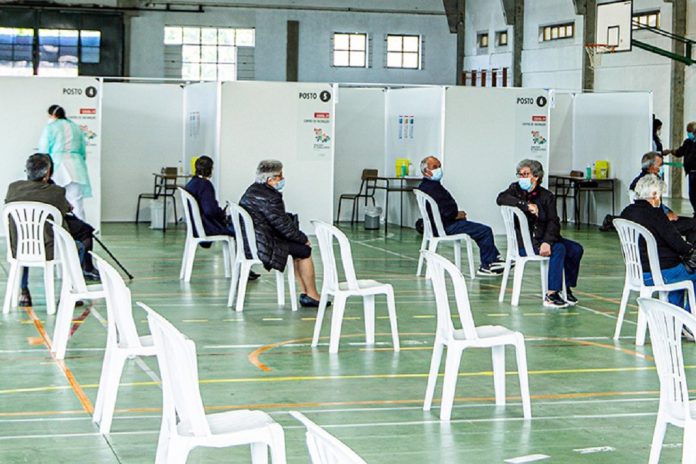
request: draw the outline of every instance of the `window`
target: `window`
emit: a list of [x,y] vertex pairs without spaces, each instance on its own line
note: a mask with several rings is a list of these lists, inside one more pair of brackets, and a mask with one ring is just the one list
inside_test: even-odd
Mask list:
[[420,69],[421,65],[421,37],[417,35],[387,35],[387,68],[394,68]]
[[508,31],[499,31],[497,32],[496,33],[496,46],[499,47],[504,47],[508,45]]
[[660,28],[660,12],[658,9],[657,11],[643,12],[634,14],[632,18],[632,29],[635,30],[648,27],[653,28]]
[[[67,77],[79,75],[79,67],[80,63],[93,64],[98,64],[100,59],[101,31],[62,29],[0,28],[0,75],[26,75],[59,76]],[[34,58],[34,39],[38,34],[37,48],[37,62],[35,67]]]
[[489,37],[488,33],[478,33],[477,36],[477,47],[480,48],[487,48],[489,43]]
[[181,60],[180,75],[182,79],[201,80],[237,80],[237,47],[255,47],[255,29],[246,29],[166,26],[164,32],[164,42],[165,46],[180,48],[179,56]]
[[543,42],[555,40],[565,39],[574,37],[574,23],[568,23],[564,24],[544,26],[540,28],[540,35],[539,40]]
[[24,76],[33,74],[33,59],[32,55],[34,34],[34,29],[10,28],[0,28],[0,75],[5,75]]
[[334,33],[333,38],[333,66],[338,67],[367,67],[367,34],[361,33]]

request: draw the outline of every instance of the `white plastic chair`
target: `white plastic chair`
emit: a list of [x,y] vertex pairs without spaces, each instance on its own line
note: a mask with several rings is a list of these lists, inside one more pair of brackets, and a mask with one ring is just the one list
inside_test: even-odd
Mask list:
[[106,297],[102,285],[98,284],[87,285],[84,278],[77,248],[74,238],[61,226],[48,219],[47,223],[52,224],[54,239],[54,247],[60,260],[62,272],[62,284],[52,343],[52,351],[57,359],[64,359],[68,341],[70,337],[70,330],[75,306],[78,300],[98,300]]
[[[45,223],[49,218],[62,223],[62,216],[59,210],[51,205],[38,202],[12,202],[5,205],[3,212],[3,221],[7,247],[7,260],[10,265],[3,308],[3,313],[8,314],[11,307],[17,307],[18,300],[19,284],[23,267],[39,267],[44,269],[44,284],[47,310],[47,314],[55,314],[56,310],[55,299],[54,269],[58,257],[54,246],[54,259],[48,261],[44,241],[44,229],[51,227]],[[12,227],[16,233],[16,256],[13,258],[10,242],[10,231]],[[13,224],[9,223],[11,217]]]
[[[438,206],[431,196],[417,189],[414,189],[419,209],[423,222],[424,231],[420,251],[427,250],[433,252],[437,252],[437,248],[440,242],[452,242],[454,249],[454,257],[457,268],[461,269],[461,246],[462,242],[466,242],[467,255],[471,279],[475,279],[476,274],[474,263],[473,246],[474,240],[467,234],[447,235],[441,217]],[[422,253],[419,256],[416,277],[421,275],[424,259]],[[433,219],[436,227],[437,237],[435,236],[426,206],[429,205],[431,210]]]
[[[375,314],[374,310],[375,296],[385,294],[387,301],[387,306],[391,329],[394,351],[400,350],[393,286],[373,280],[357,279],[354,268],[350,244],[345,234],[335,227],[323,222],[314,220],[310,222],[314,225],[320,250],[323,268],[323,278],[321,295],[311,347],[317,346],[329,295],[334,295],[329,346],[329,353],[337,353],[339,345],[343,317],[347,298],[351,296],[359,296],[363,298],[364,314],[367,344],[373,345],[375,341]],[[334,238],[338,242],[340,251],[341,263],[346,282],[339,282],[337,266],[333,248]]]
[[[523,277],[525,265],[529,262],[539,262],[540,268],[542,290],[541,295],[543,300],[548,290],[548,263],[551,258],[541,256],[536,253],[532,244],[527,218],[519,208],[508,206],[500,206],[501,212],[504,222],[507,239],[507,249],[504,270],[498,302],[504,302],[506,288],[513,260],[515,264],[513,279],[513,288],[511,306],[518,306],[521,293]],[[519,247],[515,224],[517,218],[523,247]],[[526,256],[520,256],[520,248],[524,249]],[[565,294],[565,280],[564,280],[562,293]]]
[[364,460],[346,445],[309,419],[301,413],[296,411],[290,411],[289,414],[306,426],[306,442],[312,464],[367,464]]
[[[234,227],[237,234],[236,247],[236,259],[233,264],[229,295],[227,307],[232,307],[236,295],[236,311],[243,311],[244,302],[249,274],[253,265],[262,263],[258,256],[253,220],[247,211],[237,204],[230,203],[230,211]],[[277,303],[280,307],[285,305],[285,298],[284,277],[287,276],[292,311],[297,311],[297,302],[295,282],[294,262],[292,256],[288,256],[285,272],[276,271]],[[242,229],[252,258],[246,258],[244,242],[242,238]]]
[[106,434],[110,432],[121,376],[127,359],[132,359],[136,356],[155,356],[156,352],[151,335],[140,336],[137,331],[132,312],[131,293],[116,269],[96,254],[91,254],[99,271],[105,292],[107,315],[107,340],[97,396],[93,416],[93,421],[99,424],[100,433]]
[[696,402],[691,404],[684,369],[681,337],[683,325],[696,334],[696,317],[681,308],[656,299],[640,297],[638,300],[640,312],[644,314],[650,327],[652,348],[660,383],[660,397],[656,423],[650,453],[649,464],[658,464],[666,429],[668,424],[683,428],[682,463],[696,464]]
[[[464,278],[455,265],[439,255],[428,251],[424,251],[425,258],[430,269],[437,310],[437,327],[423,410],[430,411],[443,350],[447,346],[440,419],[444,421],[450,421],[460,363],[464,349],[470,348],[492,348],[493,371],[496,405],[506,405],[505,382],[505,345],[513,345],[515,348],[524,418],[531,419],[531,410],[525,344],[523,334],[500,326],[475,326],[471,310]],[[461,329],[455,329],[452,320],[445,275],[449,275],[453,287]]]
[[[667,301],[669,291],[686,290],[690,308],[696,308],[696,295],[691,281],[685,281],[666,284],[661,273],[656,242],[652,233],[644,227],[634,222],[618,218],[612,221],[619,236],[626,270],[625,281],[614,336],[614,340],[619,338],[626,309],[631,291],[638,291],[641,297],[652,297],[653,293],[658,292],[661,300]],[[653,278],[653,285],[645,285],[643,278],[644,272],[641,261],[639,243],[641,238],[646,245],[651,274]],[[644,345],[646,336],[647,322],[643,313],[639,309],[636,336],[636,344],[640,346]]]
[[163,398],[163,415],[156,457],[156,464],[185,463],[190,451],[197,446],[218,448],[242,445],[251,445],[252,462],[257,464],[266,463],[268,455],[267,448],[270,448],[273,464],[282,464],[286,463],[284,434],[282,427],[267,414],[261,411],[239,410],[213,414],[205,414],[199,388],[199,384],[195,343],[187,338],[165,319],[144,304],[138,303],[148,313],[148,321],[156,349],[162,382]]
[[184,207],[187,228],[185,245],[180,273],[180,279],[186,282],[190,282],[196,252],[199,244],[203,242],[221,242],[223,249],[223,258],[225,273],[225,277],[230,277],[231,266],[234,261],[234,247],[233,243],[234,237],[226,235],[206,235],[203,225],[197,200],[191,194],[181,187],[177,187],[180,193],[182,203]]

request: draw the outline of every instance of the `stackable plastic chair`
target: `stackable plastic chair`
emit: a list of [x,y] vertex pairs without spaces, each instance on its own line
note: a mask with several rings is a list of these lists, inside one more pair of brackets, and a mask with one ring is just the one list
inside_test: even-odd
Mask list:
[[61,226],[48,219],[53,228],[54,240],[54,246],[61,263],[62,275],[62,284],[52,343],[52,350],[57,359],[64,359],[67,345],[70,335],[70,330],[75,306],[78,300],[97,300],[106,297],[102,285],[98,284],[87,285],[84,278],[77,248],[74,238]]
[[256,464],[267,463],[268,451],[269,446],[273,464],[282,464],[286,463],[284,434],[282,427],[267,414],[261,411],[239,410],[205,415],[200,393],[195,344],[162,317],[144,304],[137,303],[148,312],[148,321],[154,342],[162,381],[163,401],[163,413],[155,464],[184,463],[190,451],[196,447],[211,447],[218,448],[242,445],[251,445],[252,462]]
[[[367,344],[373,345],[375,340],[375,315],[374,311],[375,295],[386,295],[388,313],[390,321],[394,351],[400,351],[393,287],[389,284],[385,284],[374,280],[367,280],[357,279],[354,268],[350,244],[345,234],[335,227],[320,221],[311,221],[314,225],[319,245],[323,267],[323,278],[321,294],[312,343],[312,348],[317,346],[329,295],[333,296],[333,305],[329,346],[329,353],[337,353],[339,345],[343,317],[347,298],[353,296],[363,297],[364,314]],[[341,263],[346,282],[339,282],[337,266],[333,248],[334,238],[338,243],[340,251]]]
[[95,264],[100,273],[102,284],[104,288],[107,312],[107,340],[97,396],[93,416],[93,421],[99,424],[101,434],[106,434],[110,432],[121,376],[127,359],[132,359],[136,356],[155,356],[156,352],[151,335],[140,336],[137,331],[132,312],[131,293],[116,269],[96,254],[92,253]]
[[367,464],[364,460],[346,445],[316,424],[301,413],[296,411],[290,411],[289,414],[306,426],[306,442],[312,464]]
[[[262,263],[258,256],[253,220],[246,210],[237,204],[230,203],[230,210],[234,228],[237,234],[236,247],[236,258],[233,264],[231,283],[227,306],[232,307],[236,296],[235,311],[243,311],[244,302],[249,274],[253,265]],[[294,264],[292,256],[288,256],[285,272],[276,271],[277,303],[280,307],[285,305],[285,295],[284,280],[287,276],[292,311],[297,311],[297,303]],[[247,258],[244,245],[246,241],[251,258]],[[241,237],[244,236],[246,240]]]
[[[660,300],[667,301],[669,291],[686,290],[690,308],[696,308],[696,295],[691,281],[685,281],[666,284],[662,276],[659,260],[656,241],[652,233],[644,227],[634,222],[618,218],[612,221],[619,236],[626,270],[625,281],[614,336],[614,340],[619,338],[626,309],[631,291],[638,291],[641,297],[651,297],[655,292],[659,292]],[[639,243],[641,239],[646,245],[651,274],[653,278],[653,285],[645,285],[643,278],[644,270],[641,262]],[[644,314],[639,310],[638,315],[636,338],[636,344],[641,346],[645,343],[647,324]]]
[[183,254],[180,275],[180,279],[186,282],[190,282],[196,252],[199,244],[203,242],[221,242],[223,249],[223,257],[225,273],[225,277],[230,277],[231,266],[234,261],[234,247],[233,243],[234,237],[226,235],[206,235],[203,225],[199,208],[198,203],[194,197],[182,187],[177,187],[180,193],[182,202],[184,208],[187,228],[185,246]]
[[[423,222],[424,231],[420,251],[427,250],[433,252],[437,252],[438,245],[442,242],[452,242],[454,249],[454,257],[457,268],[461,268],[461,244],[465,241],[471,279],[475,279],[476,274],[474,264],[473,245],[474,241],[469,235],[464,233],[453,235],[447,235],[441,217],[437,203],[427,194],[417,189],[414,189],[419,209]],[[420,276],[424,259],[422,253],[419,256],[416,276]],[[432,224],[427,210],[429,204],[435,226],[437,231],[433,231]]]
[[[430,270],[437,310],[437,327],[423,410],[430,411],[443,351],[447,347],[440,417],[442,421],[450,421],[462,352],[468,348],[492,348],[493,370],[496,404],[501,406],[506,403],[505,380],[506,373],[505,364],[505,345],[511,345],[515,348],[524,418],[531,419],[531,410],[525,344],[523,334],[500,326],[475,326],[471,311],[464,277],[455,265],[439,255],[428,251],[423,251]],[[452,320],[446,282],[447,274],[452,283],[461,329],[455,329]]]
[[[533,247],[526,216],[518,207],[500,206],[501,212],[504,222],[507,239],[507,249],[504,270],[498,302],[504,302],[506,288],[513,261],[515,262],[513,278],[512,306],[518,306],[521,293],[523,276],[525,265],[529,262],[539,262],[540,268],[542,290],[541,295],[543,299],[548,290],[548,263],[551,258],[541,256],[535,252]],[[523,243],[521,248],[518,239],[515,224],[515,220],[517,220]],[[525,251],[526,256],[521,256],[520,249]],[[565,281],[563,294],[565,293]]]
[[650,328],[652,349],[660,383],[660,396],[656,423],[650,453],[649,464],[658,464],[666,429],[668,424],[683,428],[682,463],[696,464],[696,402],[691,403],[685,374],[681,338],[683,325],[687,327],[692,333],[696,333],[696,317],[681,308],[656,299],[640,297],[638,300],[640,312],[644,314]]
[[[44,241],[44,229],[51,226],[45,223],[49,218],[62,223],[62,216],[59,210],[51,205],[38,202],[12,202],[5,205],[3,211],[3,223],[7,246],[7,260],[10,265],[3,308],[3,313],[8,313],[11,307],[17,307],[20,278],[23,267],[39,267],[44,269],[44,281],[47,313],[52,314],[56,313],[55,298],[54,267],[57,262],[57,254],[54,246],[54,259],[48,261]],[[13,258],[10,240],[10,231],[12,227],[16,233],[16,256]],[[11,217],[13,223],[9,222]]]

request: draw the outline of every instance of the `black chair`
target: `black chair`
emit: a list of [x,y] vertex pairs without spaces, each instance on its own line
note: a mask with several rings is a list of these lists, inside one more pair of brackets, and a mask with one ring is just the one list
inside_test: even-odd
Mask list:
[[364,169],[361,176],[361,185],[358,193],[347,194],[341,194],[339,198],[338,213],[337,211],[336,223],[338,223],[340,218],[341,205],[343,200],[349,200],[353,202],[353,205],[351,217],[351,224],[357,221],[359,209],[359,199],[364,198],[365,205],[366,207],[368,198],[371,199],[373,206],[376,205],[374,196],[376,189],[378,173],[378,169]]
[[178,217],[176,207],[176,197],[175,195],[177,187],[177,167],[163,167],[160,174],[154,174],[153,193],[140,193],[137,201],[135,221],[138,225],[139,221],[140,203],[142,199],[157,200],[162,199],[163,203],[163,231],[166,230],[167,199],[170,198],[173,204],[174,213],[176,219]]

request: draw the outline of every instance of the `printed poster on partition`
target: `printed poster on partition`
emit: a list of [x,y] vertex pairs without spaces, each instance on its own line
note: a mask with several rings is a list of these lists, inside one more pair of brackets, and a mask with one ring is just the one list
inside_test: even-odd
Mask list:
[[298,112],[297,149],[298,157],[306,159],[329,156],[333,149],[333,135],[334,101],[333,88],[329,86],[310,86],[298,88],[297,103]]
[[515,151],[518,159],[528,158],[537,160],[546,165],[548,157],[548,119],[549,97],[547,92],[537,90],[533,91],[520,91],[515,97],[516,118],[515,123]]

